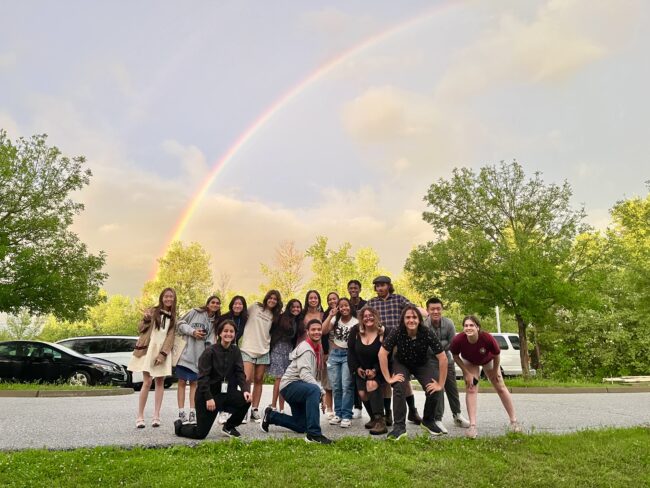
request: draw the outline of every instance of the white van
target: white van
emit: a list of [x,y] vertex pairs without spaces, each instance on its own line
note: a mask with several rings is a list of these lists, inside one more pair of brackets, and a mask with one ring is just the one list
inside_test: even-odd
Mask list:
[[[57,343],[65,346],[79,353],[92,357],[109,360],[121,365],[126,369],[130,360],[138,338],[137,336],[85,336],[83,337],[74,337],[58,341]],[[127,382],[127,386],[132,387],[137,391],[141,389],[142,385],[142,373],[127,371],[128,378]],[[165,378],[165,388],[169,388],[173,382],[172,376]]]
[[[499,345],[501,350],[500,359],[500,365],[503,376],[519,376],[523,374],[520,356],[520,345],[519,336],[515,333],[491,333]],[[457,378],[462,378],[462,372],[456,364],[455,368]],[[537,372],[533,369],[530,369],[530,374],[534,376]]]

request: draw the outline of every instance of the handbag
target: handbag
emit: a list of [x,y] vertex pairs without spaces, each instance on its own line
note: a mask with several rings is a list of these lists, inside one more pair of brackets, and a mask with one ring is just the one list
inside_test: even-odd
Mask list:
[[176,366],[187,344],[187,340],[184,335],[176,334],[174,339],[174,343],[172,349],[172,366]]

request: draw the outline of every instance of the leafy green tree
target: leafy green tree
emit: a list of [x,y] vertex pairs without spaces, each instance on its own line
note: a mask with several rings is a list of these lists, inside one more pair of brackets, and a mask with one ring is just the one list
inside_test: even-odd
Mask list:
[[589,228],[582,222],[585,214],[583,209],[575,210],[570,206],[571,188],[566,181],[562,185],[546,184],[538,173],[527,179],[521,166],[516,162],[482,167],[478,173],[466,168],[455,169],[451,178],[431,185],[425,198],[429,209],[422,217],[433,227],[436,240],[420,246],[411,252],[404,269],[413,277],[415,287],[425,295],[436,289],[444,290],[446,296],[462,305],[465,310],[489,315],[495,305],[500,305],[505,313],[513,314],[517,322],[521,345],[520,353],[524,374],[529,373],[529,356],[526,329],[531,322],[542,324],[551,319],[557,307],[573,308],[586,297],[581,285],[599,256],[585,251],[593,241],[574,239]]
[[105,261],[104,252],[94,256],[73,232],[68,230],[75,216],[83,210],[83,205],[69,196],[89,184],[91,171],[83,168],[86,159],[80,156],[71,159],[63,155],[57,147],[46,146],[46,135],[37,135],[28,140],[21,138],[14,144],[9,140],[5,131],[0,129],[0,311],[19,313],[24,308],[31,314],[53,314],[60,318],[73,319],[81,317],[86,306],[97,303],[99,287],[107,275],[101,271]]
[[294,241],[282,241],[275,250],[273,265],[261,263],[260,267],[262,274],[266,277],[267,281],[260,285],[260,292],[264,295],[269,289],[275,289],[279,291],[285,303],[291,298],[298,296],[301,289],[304,277],[302,269],[305,257],[305,253],[296,248]]
[[306,255],[311,258],[312,278],[308,284],[308,288],[318,290],[323,296],[332,291],[337,292],[343,296],[347,294],[347,284],[350,279],[358,279],[362,285],[362,295],[367,294],[368,290],[372,290],[372,280],[378,275],[387,273],[379,266],[379,258],[375,250],[369,247],[359,249],[354,256],[350,255],[351,243],[345,242],[337,249],[328,249],[328,237],[318,236],[315,243],[306,251]]
[[206,300],[213,292],[213,279],[211,269],[209,253],[197,242],[193,242],[185,247],[181,241],[173,241],[163,258],[158,259],[159,267],[155,278],[144,285],[142,297],[143,303],[150,305],[157,304],[160,292],[167,287],[171,287],[175,289],[177,296],[177,306],[179,313],[183,313],[194,307],[204,306]]
[[7,315],[7,339],[32,339],[38,336],[43,326],[45,321],[43,317],[32,317],[27,309],[21,309],[17,315]]

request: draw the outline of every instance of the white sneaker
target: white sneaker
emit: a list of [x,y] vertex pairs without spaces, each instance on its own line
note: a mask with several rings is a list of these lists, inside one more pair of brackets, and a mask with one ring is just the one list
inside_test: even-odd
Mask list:
[[329,419],[333,419],[331,418],[335,417],[335,413],[333,411],[329,410],[328,409],[325,413],[325,416]]
[[329,419],[329,424],[332,425],[336,425],[341,424],[341,420],[338,416],[334,416]]
[[181,420],[182,424],[187,425],[185,424],[189,424],[189,421],[187,416],[184,410],[180,410],[179,413],[178,419]]
[[467,419],[463,417],[461,413],[458,413],[453,415],[454,423],[456,426],[463,428],[468,428],[470,427],[470,423]]
[[242,419],[242,424],[247,424],[249,419],[250,411],[251,410],[248,410],[243,420]]
[[226,423],[229,418],[230,418],[231,414],[227,412],[222,412],[224,411],[218,413],[217,422],[222,425]]
[[197,425],[196,415],[196,412],[194,411],[190,411],[188,420],[189,424]]
[[342,419],[340,422],[340,427],[343,428],[347,428],[351,427],[351,420],[349,419]]
[[257,408],[253,409],[252,409],[250,417],[251,421],[261,421],[261,417]]
[[448,431],[442,422],[443,421],[438,420],[433,422],[435,423],[435,425],[439,428],[443,435],[444,434],[448,434]]
[[354,419],[358,419],[362,417],[362,410],[359,408],[354,408],[352,418]]

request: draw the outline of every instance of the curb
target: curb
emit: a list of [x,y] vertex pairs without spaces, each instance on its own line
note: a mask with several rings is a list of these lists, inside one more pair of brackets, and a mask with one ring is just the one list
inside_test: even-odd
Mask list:
[[[507,387],[508,391],[513,394],[596,394],[619,393],[650,393],[650,386],[641,386],[637,387],[627,386],[621,386],[617,387],[605,387],[601,388],[587,387]],[[478,393],[497,393],[492,386],[488,387],[480,386]],[[416,390],[423,391],[422,387],[418,384],[411,383],[412,389]],[[459,392],[464,392],[464,388],[459,387]]]
[[135,391],[131,388],[117,388],[113,389],[102,389],[80,390],[0,390],[0,398],[15,397],[27,397],[31,398],[38,397],[46,398],[63,397],[85,397],[108,396],[128,395]]

